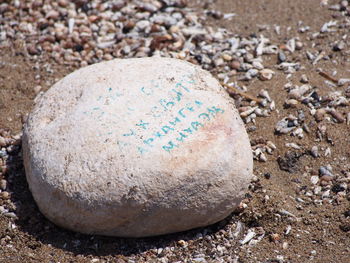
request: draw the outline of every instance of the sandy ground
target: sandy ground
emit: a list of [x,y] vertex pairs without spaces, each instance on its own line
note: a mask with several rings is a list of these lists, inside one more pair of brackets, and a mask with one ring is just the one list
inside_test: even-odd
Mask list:
[[[317,124],[304,105],[299,105],[295,108],[287,108],[283,106],[286,95],[283,86],[288,82],[284,73],[278,72],[271,81],[264,82],[257,80],[245,82],[249,93],[255,95],[264,87],[276,102],[277,111],[262,121],[257,121],[257,130],[249,134],[252,141],[261,138],[275,142],[277,148],[266,162],[255,162],[254,173],[257,179],[247,197],[247,208],[242,211],[211,227],[167,236],[143,239],[125,239],[87,236],[66,231],[53,225],[40,214],[29,192],[20,158],[14,159],[9,172],[13,179],[9,186],[13,193],[11,197],[18,205],[18,220],[15,221],[16,229],[9,228],[9,219],[0,215],[0,262],[157,262],[157,256],[152,257],[154,248],[173,247],[177,252],[178,258],[170,258],[168,262],[185,261],[187,250],[179,245],[178,241],[184,239],[189,243],[191,251],[208,244],[197,239],[198,233],[207,233],[215,237],[221,230],[240,222],[244,224],[244,230],[262,228],[265,232],[264,238],[256,244],[243,246],[234,242],[231,251],[233,262],[350,262],[350,217],[346,215],[350,208],[349,200],[345,198],[340,202],[316,204],[311,201],[300,204],[295,200],[303,189],[310,187],[310,173],[317,172],[320,166],[330,164],[335,174],[350,172],[350,130],[346,123],[325,122],[332,142],[325,140],[318,142],[316,138]],[[297,31],[301,25],[310,26],[310,32],[318,32],[324,23],[334,19],[344,19],[340,17],[332,17],[335,13],[320,5],[319,0],[297,1],[279,0],[219,0],[208,6],[213,9],[228,13],[232,12],[236,14],[231,21],[222,19],[207,21],[209,25],[225,27],[241,36],[260,34],[270,38],[273,43],[284,44],[286,40],[298,36],[304,44],[304,50],[324,50],[332,56],[330,60],[322,60],[315,66],[309,62],[304,51],[289,55],[289,59],[300,62],[304,68],[292,75],[289,81],[295,84],[300,84],[301,75],[306,73],[312,86],[316,86],[320,95],[325,95],[331,91],[346,88],[331,87],[325,84],[325,79],[317,73],[317,67],[327,72],[337,71],[337,77],[350,78],[349,53],[343,52],[332,52],[333,43],[349,32],[346,28],[338,32],[326,34],[322,38],[310,39],[310,34],[302,34]],[[0,49],[0,127],[10,129],[14,134],[21,130],[22,120],[30,110],[35,95],[34,86],[41,85],[45,91],[57,80],[74,69],[56,64],[52,70],[46,70],[43,64],[36,65],[21,54],[20,48],[15,47]],[[278,120],[290,114],[296,114],[298,109],[304,109],[311,132],[301,139],[285,135],[276,135],[274,128]],[[301,150],[294,150],[302,155],[295,160],[297,167],[292,173],[280,169],[277,160],[291,150],[285,144],[294,142],[301,145]],[[330,146],[331,155],[314,158],[309,154],[310,148],[316,144],[323,150]],[[277,60],[277,56],[268,56],[264,65],[273,68]],[[280,214],[281,209],[293,214],[296,218]],[[275,25],[280,26],[280,35],[274,32]],[[340,109],[344,113],[349,112],[350,106]],[[6,243],[5,237],[10,236],[11,242]],[[200,2],[195,5],[199,8],[204,7]],[[291,228],[290,234],[286,234],[286,229]],[[207,262],[221,262],[215,259]]]

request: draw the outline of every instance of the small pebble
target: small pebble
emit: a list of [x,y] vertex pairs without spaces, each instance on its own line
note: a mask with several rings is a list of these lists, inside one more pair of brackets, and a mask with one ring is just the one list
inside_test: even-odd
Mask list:
[[335,110],[330,110],[328,111],[337,122],[341,123],[345,122],[345,119],[341,113]]
[[317,176],[311,176],[311,178],[310,179],[312,184],[315,185],[319,182],[319,177]]
[[253,239],[256,234],[252,229],[249,229],[247,234],[246,235],[246,236],[239,242],[243,245],[247,243],[252,239]]
[[34,89],[35,94],[37,94],[41,91],[42,87],[40,86],[35,86]]
[[301,50],[303,47],[304,46],[302,42],[298,41],[296,41],[296,50]]
[[305,84],[309,82],[308,78],[304,73],[301,77],[300,82]]
[[0,136],[0,147],[5,147],[7,145],[6,140],[4,137]]
[[319,172],[321,176],[323,175],[332,176],[333,176],[333,175],[329,169],[330,168],[324,167],[326,166],[322,166],[319,168]]
[[275,72],[269,69],[264,69],[260,71],[259,74],[259,78],[262,80],[271,80],[273,76],[275,73]]
[[0,214],[2,214],[8,212],[8,211],[7,208],[6,210],[4,206],[0,206]]
[[0,182],[0,189],[4,191],[6,190],[7,186],[7,181],[3,179],[1,179]]
[[317,108],[315,115],[315,117],[316,121],[320,122],[321,121],[324,119],[326,112],[326,110],[322,108],[318,109]]
[[278,63],[281,63],[286,61],[286,54],[285,56],[284,52],[280,51],[279,53],[278,51]]
[[271,178],[271,174],[269,173],[265,173],[264,176],[266,179],[270,179]]
[[340,41],[334,45],[333,48],[334,51],[340,51],[344,49],[345,47],[345,43],[344,41]]
[[0,195],[4,200],[5,198],[5,200],[10,198],[10,196],[9,192],[5,191],[4,191],[0,193]]
[[185,247],[189,244],[187,242],[183,240],[179,240],[177,243],[178,245],[182,247]]
[[9,213],[4,213],[4,215],[11,218],[16,219],[18,218],[16,214],[13,212],[7,212]]
[[319,156],[318,147],[317,146],[313,146],[310,151],[312,156],[315,158],[317,158]]
[[272,242],[276,242],[280,240],[281,238],[281,236],[277,233],[273,233],[270,235],[270,239]]

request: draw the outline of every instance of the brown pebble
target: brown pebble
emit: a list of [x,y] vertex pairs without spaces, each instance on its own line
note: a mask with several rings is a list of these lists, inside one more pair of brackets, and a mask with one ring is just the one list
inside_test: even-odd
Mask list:
[[235,60],[231,62],[230,65],[231,68],[237,70],[239,70],[241,66],[241,63],[237,60]]
[[289,99],[285,101],[285,106],[288,107],[292,107],[292,108],[297,106],[299,103],[297,100],[293,99]]
[[100,18],[100,17],[96,15],[92,15],[88,17],[89,22],[93,23],[97,22]]
[[241,113],[251,109],[251,107],[249,106],[242,106],[244,107],[239,107],[238,109],[239,113]]
[[329,112],[332,116],[334,118],[338,121],[337,122],[341,123],[345,122],[345,119],[342,114],[334,110],[330,110]]
[[344,201],[346,199],[342,196],[338,196],[337,195],[336,200],[338,204]]
[[315,176],[319,174],[317,170],[311,170],[310,174],[313,176]]
[[42,2],[40,1],[34,1],[32,4],[32,8],[35,9],[40,8],[42,6]]
[[319,185],[324,187],[329,185],[332,183],[329,181],[322,181],[319,183],[321,184]]
[[59,12],[55,11],[56,10],[52,10],[50,11],[46,14],[46,18],[49,19],[54,19],[54,20],[58,19],[59,15],[60,15]]
[[6,174],[7,170],[8,170],[6,166],[1,166],[0,169],[0,174],[1,172],[4,176]]
[[5,191],[1,193],[0,194],[3,199],[9,199],[10,197],[10,196],[9,192]]
[[59,0],[58,3],[61,7],[67,7],[69,3],[68,2],[67,0]]
[[52,52],[52,45],[48,42],[47,41],[41,44],[41,46],[42,50],[46,52]]
[[316,122],[317,121],[319,122],[323,120],[326,113],[326,110],[322,108],[318,109],[317,108],[315,115]]
[[276,242],[280,240],[281,238],[279,234],[277,233],[272,233],[270,236],[270,240],[274,242]]
[[38,49],[37,49],[35,45],[27,45],[27,50],[30,55],[38,55],[40,53]]
[[45,36],[41,36],[38,41],[40,43],[47,42],[51,43],[55,43],[56,40],[54,36],[52,35],[43,35]]
[[[135,27],[135,22],[131,20],[129,20],[125,23],[124,24],[124,30],[128,30],[128,31]],[[156,31],[151,31],[154,32],[158,32],[158,30]],[[153,29],[153,26],[152,27]]]
[[335,178],[333,177],[328,175],[324,175],[322,176],[321,176],[320,180],[323,181],[329,182],[333,180]]
[[182,247],[186,247],[187,246],[187,242],[183,240],[179,240],[177,243],[178,245]]
[[112,8],[112,10],[113,12],[118,11],[126,5],[125,1],[113,1]]

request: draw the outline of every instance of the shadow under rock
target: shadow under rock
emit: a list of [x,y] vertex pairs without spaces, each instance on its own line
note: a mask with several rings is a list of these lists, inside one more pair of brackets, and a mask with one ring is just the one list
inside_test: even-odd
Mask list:
[[215,233],[224,228],[233,219],[231,214],[225,219],[213,225],[204,228],[200,228],[177,233],[160,236],[143,238],[122,238],[80,234],[58,227],[45,218],[39,210],[32,196],[27,184],[20,147],[17,152],[13,153],[8,160],[8,173],[9,189],[12,193],[11,198],[17,208],[16,213],[19,219],[15,222],[19,230],[29,235],[30,242],[27,242],[28,248],[35,249],[44,245],[50,245],[56,248],[71,252],[76,255],[106,256],[111,255],[117,255],[128,256],[140,253],[157,248],[164,248],[170,246],[176,246],[176,241],[181,240],[194,240],[199,238],[197,237]]

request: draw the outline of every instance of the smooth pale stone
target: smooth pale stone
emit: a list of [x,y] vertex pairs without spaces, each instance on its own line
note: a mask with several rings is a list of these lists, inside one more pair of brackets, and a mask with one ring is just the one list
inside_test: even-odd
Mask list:
[[65,77],[39,98],[24,128],[23,150],[27,181],[41,212],[55,224],[82,233],[130,237],[142,237],[176,232],[212,224],[228,216],[238,205],[246,191],[252,175],[253,158],[247,133],[232,100],[216,80],[207,72],[194,65],[180,60],[165,58],[139,58],[135,59],[112,60],[83,68]]

